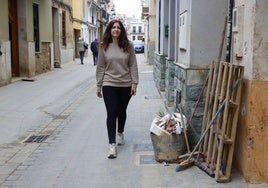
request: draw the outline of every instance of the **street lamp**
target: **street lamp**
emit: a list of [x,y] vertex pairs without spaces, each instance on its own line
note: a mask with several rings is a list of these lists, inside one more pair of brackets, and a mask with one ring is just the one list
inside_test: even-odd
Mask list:
[[100,5],[103,10],[105,7],[105,5],[104,0],[101,0]]

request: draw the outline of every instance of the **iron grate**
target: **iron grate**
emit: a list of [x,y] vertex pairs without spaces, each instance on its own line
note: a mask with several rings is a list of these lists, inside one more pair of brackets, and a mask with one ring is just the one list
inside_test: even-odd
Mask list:
[[46,140],[49,136],[50,135],[33,135],[29,137],[25,142],[26,143],[40,143]]

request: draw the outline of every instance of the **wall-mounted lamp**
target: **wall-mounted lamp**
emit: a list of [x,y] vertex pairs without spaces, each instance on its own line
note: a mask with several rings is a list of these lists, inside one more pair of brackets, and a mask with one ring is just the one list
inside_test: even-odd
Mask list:
[[101,0],[100,5],[103,10],[105,7],[105,5],[104,0]]

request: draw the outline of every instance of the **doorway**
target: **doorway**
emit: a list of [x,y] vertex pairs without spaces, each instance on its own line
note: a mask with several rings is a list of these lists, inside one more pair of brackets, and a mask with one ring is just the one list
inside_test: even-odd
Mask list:
[[77,49],[77,46],[78,38],[81,37],[81,31],[77,29],[74,29],[74,42],[75,46],[74,55],[75,58],[79,58],[79,53]]
[[12,77],[20,76],[19,75],[19,57],[18,38],[18,26],[17,7],[17,0],[10,0],[8,1],[9,19],[9,38],[11,46],[11,65]]

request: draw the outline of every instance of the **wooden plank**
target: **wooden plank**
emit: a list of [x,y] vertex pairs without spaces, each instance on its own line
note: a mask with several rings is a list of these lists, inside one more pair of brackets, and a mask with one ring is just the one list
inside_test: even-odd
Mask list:
[[[216,125],[217,119],[211,127],[209,133],[207,151],[207,156],[206,161],[207,165],[213,167],[213,153],[215,142],[215,133],[214,128],[215,130],[217,126]],[[222,63],[220,63],[218,72],[216,86],[215,97],[213,103],[213,107],[212,114],[215,114],[216,110],[217,110],[219,105],[219,101],[217,100],[220,92],[220,83],[222,83],[223,73],[223,68]]]
[[[206,127],[209,123],[213,114],[212,115],[213,104],[213,100],[215,97],[215,91],[217,75],[218,73],[219,63],[215,61],[213,61],[212,64],[212,69],[210,75],[211,76],[209,80],[209,86],[207,91],[207,95],[208,93],[209,95],[206,101],[206,102],[208,106],[207,107],[206,115],[203,119],[202,132],[204,132],[204,130],[208,127]],[[206,154],[207,156],[207,149],[208,135],[210,134],[206,134],[204,139],[202,152]]]
[[[224,62],[217,62],[213,61],[210,66],[207,89],[206,101],[205,106],[204,115],[201,133],[208,129],[207,134],[204,135],[204,139],[199,148],[199,152],[203,153],[206,157],[205,164],[211,171],[215,172],[215,180],[218,182],[226,182],[230,180],[232,161],[233,154],[234,150],[236,129],[237,125],[241,94],[241,82],[236,86],[237,80],[242,79],[244,67]],[[214,119],[214,125],[207,127],[211,122],[212,118],[216,110],[223,104],[220,104],[224,101],[223,112],[219,113],[216,119]]]
[[[239,113],[239,108],[241,101],[242,83],[242,81],[241,80],[238,86],[237,91],[237,92],[233,94],[232,95],[232,100],[233,100],[238,104],[238,108],[234,108],[233,110],[234,110],[232,121],[230,122],[231,124],[230,139],[233,140],[233,144],[229,146],[229,149],[226,161],[226,173],[224,178],[220,177],[221,178],[216,178],[216,181],[226,181],[226,179],[230,179],[231,173],[232,164],[234,148],[235,146],[235,142],[237,126],[238,119]],[[235,73],[237,78],[240,79],[242,79],[244,72],[244,68],[242,67],[238,67],[238,65],[235,69],[236,73]]]
[[[222,136],[219,140],[219,146],[217,160],[215,176],[216,181],[219,177],[219,176],[221,172],[224,176],[226,174],[223,171],[222,165],[221,165],[223,161],[222,162],[223,148],[223,138]],[[221,128],[219,129],[219,133],[223,135],[224,134],[226,129],[227,121],[229,106],[229,104],[230,94],[229,89],[226,94],[226,102],[223,114],[223,122]],[[227,88],[231,88],[231,74],[229,74],[228,77]],[[230,71],[232,71],[233,67],[232,65],[230,68]]]
[[[237,124],[241,97],[242,85],[242,81],[240,81],[236,89],[236,91],[230,91],[226,94],[228,94],[228,107],[232,106],[234,108],[229,108],[229,112],[225,111],[227,113],[223,123],[221,131],[222,135],[225,135],[219,137],[220,141],[219,147],[220,146],[218,155],[217,160],[215,175],[215,178],[217,182],[226,182],[230,181],[232,162],[235,143]],[[231,65],[229,77],[231,79],[227,80],[230,82],[229,86],[232,86],[237,80],[241,80],[243,76],[244,68],[240,66],[232,65]],[[224,166],[224,172],[221,170],[222,166]]]
[[[219,82],[220,91],[219,96],[218,104],[220,104],[224,101],[226,94],[227,87],[226,89],[228,78],[228,64],[224,62],[221,62],[222,69],[223,73],[221,82]],[[219,134],[222,122],[223,117],[223,113],[221,113],[216,122],[215,131],[216,136],[215,136],[213,148],[213,153],[212,158],[213,164],[213,168],[216,168],[216,161],[218,153],[218,149],[219,145],[217,138],[217,134]]]

